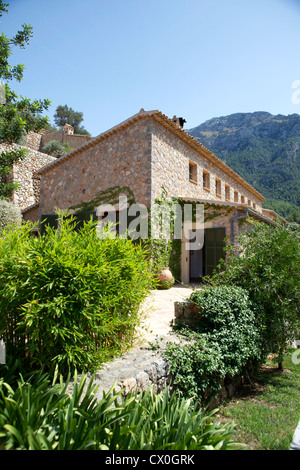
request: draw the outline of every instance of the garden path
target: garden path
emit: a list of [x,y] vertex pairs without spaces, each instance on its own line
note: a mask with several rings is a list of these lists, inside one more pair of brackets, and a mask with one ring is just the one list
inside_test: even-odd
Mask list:
[[192,292],[196,285],[185,285],[177,284],[168,290],[152,290],[149,296],[148,296],[143,304],[142,309],[145,317],[139,330],[145,340],[150,341],[159,336],[165,336],[169,334],[171,330],[171,323],[174,318],[174,302],[186,299]]
[[163,389],[167,382],[167,365],[163,357],[163,352],[168,342],[177,341],[176,335],[172,332],[171,323],[174,318],[174,302],[186,299],[192,292],[196,286],[176,285],[167,290],[152,290],[142,305],[141,312],[143,315],[143,319],[142,323],[138,329],[138,338],[132,349],[116,358],[112,361],[106,364],[96,373],[95,382],[99,386],[98,397],[102,398],[102,391],[108,391],[115,383],[115,389],[118,390],[122,389],[128,392],[132,389],[144,390],[151,383],[155,385],[157,390]]

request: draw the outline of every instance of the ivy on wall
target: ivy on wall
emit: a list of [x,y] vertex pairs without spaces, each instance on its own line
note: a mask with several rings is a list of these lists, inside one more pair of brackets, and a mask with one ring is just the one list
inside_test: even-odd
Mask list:
[[[231,213],[233,209],[231,206],[227,205],[221,206],[216,204],[210,203],[205,203],[204,206],[204,222],[206,222],[210,220],[212,220],[217,217],[224,216],[222,217],[227,216]],[[211,208],[213,210],[210,212]]]
[[108,204],[115,205],[119,203],[119,197],[124,194],[128,198],[127,201],[130,205],[136,203],[133,193],[129,187],[114,186],[107,189],[103,191],[97,192],[96,197],[89,201],[83,202],[73,206],[69,206],[69,210],[74,210],[76,215],[85,212],[92,212],[96,208],[102,205],[106,205]]
[[154,271],[158,272],[165,267],[169,267],[176,281],[180,281],[181,277],[181,265],[180,261],[181,255],[181,239],[174,238],[174,229],[177,215],[174,209],[174,204],[179,203],[179,202],[176,198],[167,199],[167,190],[162,186],[162,192],[161,197],[155,199],[155,204],[161,207],[161,211],[149,217],[149,233],[153,235],[151,229],[151,223],[155,223],[157,225],[162,226],[162,221],[164,210],[170,215],[170,224],[168,237],[165,236],[163,230],[159,234],[159,238],[150,238],[150,247],[151,257],[153,264]]

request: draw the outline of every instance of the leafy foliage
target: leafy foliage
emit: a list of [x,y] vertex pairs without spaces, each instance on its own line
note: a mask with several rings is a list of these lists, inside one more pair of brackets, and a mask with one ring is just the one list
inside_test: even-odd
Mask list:
[[199,318],[193,327],[181,329],[187,342],[169,344],[165,354],[170,364],[170,371],[173,376],[174,383],[183,395],[195,397],[204,402],[208,401],[220,390],[222,381],[226,378],[232,380],[235,376],[252,373],[253,365],[260,363],[263,359],[261,348],[261,336],[260,327],[256,320],[256,310],[250,301],[246,291],[241,288],[223,286],[207,288],[193,292],[189,298],[199,309]]
[[28,367],[50,369],[53,363],[57,363],[61,372],[72,368],[93,370],[102,362],[128,346],[135,336],[136,327],[140,320],[139,308],[150,287],[152,280],[144,250],[130,240],[115,238],[103,235],[100,239],[95,228],[96,224],[91,220],[78,231],[74,231],[75,218],[59,213],[59,230],[47,227],[46,234],[38,238],[30,236],[31,223],[17,228],[6,227],[0,239],[0,336],[5,340],[8,357],[20,357]]
[[52,140],[45,145],[42,150],[45,153],[54,156],[58,158],[70,152],[72,149],[69,143],[70,142],[60,142],[56,140]]
[[217,394],[221,387],[222,380],[225,378],[226,373],[219,346],[209,342],[205,335],[200,335],[189,329],[181,329],[182,336],[180,343],[170,343],[165,352],[165,356],[169,364],[169,371],[172,377],[173,382],[177,395],[195,399],[203,404],[209,402],[211,398]]
[[265,224],[256,223],[252,230],[240,235],[239,242],[241,255],[239,256],[231,250],[228,254],[227,261],[227,269],[215,275],[211,280],[214,284],[223,284],[240,286],[248,291],[251,300],[260,306],[256,316],[264,327],[264,347],[267,352],[280,353],[287,347],[288,342],[294,339],[300,331],[300,317],[299,313],[300,299],[300,254],[299,231],[293,227],[277,225],[276,227],[271,227]]
[[[29,41],[32,36],[32,29],[31,25],[25,24],[22,26],[22,30],[19,30],[14,37],[10,39],[2,33],[0,39],[0,54],[1,58],[0,69],[0,76],[5,80],[9,80],[16,79],[17,81],[21,81],[23,77],[24,65],[20,64],[14,66],[10,66],[8,59],[11,54],[11,46],[17,46],[24,49],[26,45]],[[0,5],[0,17],[2,17],[3,13],[8,13],[8,8],[7,10],[8,5],[1,0]]]
[[212,420],[213,413],[207,414],[197,410],[191,400],[179,399],[173,393],[170,397],[168,389],[165,393],[156,394],[150,389],[140,395],[130,394],[125,398],[111,390],[98,399],[96,386],[84,376],[78,382],[76,374],[72,393],[66,393],[71,380],[69,376],[65,384],[58,381],[57,377],[52,378],[47,374],[39,372],[27,377],[20,375],[16,385],[12,386],[8,383],[0,379],[0,447],[6,450],[223,450],[237,447],[232,438],[234,426],[226,424],[225,426]]
[[[48,99],[40,100],[31,100],[23,97],[19,98],[6,83],[1,85],[0,118],[0,143],[10,144],[20,141],[25,134],[32,130],[37,131],[41,130],[48,121],[48,118],[42,116],[42,112],[48,109],[50,102]],[[14,37],[10,39],[2,33],[0,36],[0,79],[6,82],[15,79],[20,82],[23,77],[24,66],[20,64],[12,66],[9,63],[9,58],[12,53],[12,47],[16,47],[25,48],[32,36],[32,29],[31,25],[24,24]],[[17,186],[13,181],[9,181],[8,177],[11,172],[12,164],[24,158],[27,155],[25,149],[6,148],[2,152],[0,158],[0,198],[6,198],[10,197]],[[5,12],[6,14],[8,5],[0,1],[0,17]]]
[[27,156],[27,151],[23,148],[12,148],[10,145],[10,149],[6,151],[4,149],[0,154],[0,198],[2,199],[11,197],[14,191],[18,189],[19,185],[18,183],[9,179],[11,173],[12,165],[17,162],[22,160]]
[[16,205],[9,201],[4,200],[0,200],[0,229],[2,229],[6,226],[15,224],[20,225],[22,222],[22,215],[20,210]]
[[74,134],[79,134],[90,135],[89,133],[81,124],[84,118],[82,112],[75,111],[71,108],[66,105],[59,105],[56,109],[56,111],[54,115],[54,119],[55,123],[58,127],[62,127],[66,124],[71,125],[74,129]]
[[197,332],[206,334],[211,342],[219,345],[226,370],[232,376],[241,373],[251,360],[252,364],[256,361],[261,362],[262,358],[261,353],[261,326],[257,318],[259,315],[259,309],[254,303],[250,301],[247,291],[239,287],[231,286],[219,286],[196,291],[191,294],[190,301],[200,307],[200,317],[197,326]]

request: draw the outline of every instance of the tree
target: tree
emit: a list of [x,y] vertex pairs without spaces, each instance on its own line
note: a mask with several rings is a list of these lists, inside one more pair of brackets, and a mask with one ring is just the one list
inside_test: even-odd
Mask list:
[[[22,29],[18,31],[14,37],[10,39],[2,33],[0,36],[0,66],[1,92],[0,115],[0,144],[8,144],[7,150],[0,153],[0,198],[9,198],[18,186],[15,182],[9,181],[9,177],[13,163],[17,162],[25,157],[27,153],[24,148],[15,148],[8,146],[19,141],[22,137],[30,131],[39,131],[45,126],[48,121],[48,117],[43,117],[42,112],[48,108],[50,104],[49,99],[39,100],[31,100],[27,98],[20,97],[9,87],[7,82],[14,79],[20,82],[23,77],[24,65],[20,64],[13,66],[10,65],[8,60],[12,52],[14,46],[24,49],[29,42],[32,35],[32,29],[31,25],[23,24]],[[8,4],[0,0],[0,17],[7,12]]]
[[288,344],[300,334],[300,258],[299,229],[293,226],[278,225],[274,227],[261,223],[256,223],[252,230],[240,236],[239,243],[241,251],[239,256],[231,249],[227,258],[227,268],[223,271],[216,274],[211,279],[213,283],[232,284],[242,287],[248,291],[251,299],[259,308],[259,318],[263,329],[264,347],[268,353],[274,353],[278,355],[279,370],[282,368],[282,355]]
[[74,129],[74,134],[90,135],[89,133],[81,124],[84,118],[82,112],[74,111],[70,106],[70,108],[66,105],[59,105],[56,109],[56,111],[54,115],[54,119],[55,123],[58,127],[62,127],[66,124],[71,125]]

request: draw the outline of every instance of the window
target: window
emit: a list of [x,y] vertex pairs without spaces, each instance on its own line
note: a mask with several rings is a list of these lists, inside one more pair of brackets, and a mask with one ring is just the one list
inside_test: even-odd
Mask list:
[[256,209],[256,203],[253,202],[253,209]]
[[236,191],[234,191],[234,202],[237,203],[238,201],[238,192]]
[[251,201],[252,200],[248,199],[248,205],[251,206]]
[[216,183],[215,187],[216,191],[216,196],[221,197],[221,180],[220,180],[216,178]]
[[196,183],[197,181],[197,165],[194,163],[190,161],[189,164],[189,180],[192,182]]
[[230,200],[230,187],[227,185],[225,185],[225,200],[228,201]]
[[241,203],[244,204],[245,202],[245,196],[243,195],[241,195]]
[[210,175],[207,171],[203,170],[203,188],[207,190],[210,190]]

